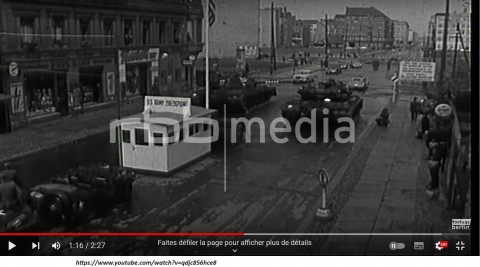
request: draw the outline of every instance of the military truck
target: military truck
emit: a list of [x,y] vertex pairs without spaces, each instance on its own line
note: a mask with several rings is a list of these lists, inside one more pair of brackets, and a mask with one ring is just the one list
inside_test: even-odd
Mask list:
[[[346,117],[354,119],[360,115],[361,110],[363,107],[363,99],[357,95],[353,95],[351,91],[343,83],[330,78],[329,80],[312,85],[302,86],[297,92],[300,97],[286,102],[281,109],[281,113],[284,118],[288,120],[292,127],[296,124],[299,119],[303,117],[310,117],[313,111],[315,112],[318,122],[323,122],[323,118],[327,117],[329,120],[329,125],[334,126],[332,129],[339,126],[338,119],[342,117]],[[317,125],[324,125],[321,123],[317,123]],[[328,112],[324,112],[325,108]]]

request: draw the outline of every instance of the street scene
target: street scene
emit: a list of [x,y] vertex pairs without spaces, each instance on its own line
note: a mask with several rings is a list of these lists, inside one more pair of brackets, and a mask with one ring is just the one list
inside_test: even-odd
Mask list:
[[[0,0],[0,233],[91,233],[91,236],[37,237],[44,247],[27,251],[35,255],[185,255],[189,253],[237,255],[414,255],[469,255],[471,207],[471,44],[471,3],[467,1],[294,1],[166,1],[98,1],[22,1]],[[148,233],[225,233],[224,237],[211,236],[211,240],[234,240],[228,233],[241,233],[258,240],[305,242],[297,246],[274,246],[258,249],[237,247],[189,250],[156,243],[159,238]],[[73,244],[87,240],[108,244],[103,251],[72,251]],[[128,238],[102,236],[94,233],[134,233]],[[450,241],[449,249],[434,245],[442,239]],[[402,250],[395,246],[400,243],[407,247]]]

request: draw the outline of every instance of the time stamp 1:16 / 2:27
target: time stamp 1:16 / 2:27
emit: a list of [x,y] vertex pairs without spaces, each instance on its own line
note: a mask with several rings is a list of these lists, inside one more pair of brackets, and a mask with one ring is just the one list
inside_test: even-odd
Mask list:
[[105,248],[105,246],[106,242],[69,242],[69,248],[72,249],[101,249]]

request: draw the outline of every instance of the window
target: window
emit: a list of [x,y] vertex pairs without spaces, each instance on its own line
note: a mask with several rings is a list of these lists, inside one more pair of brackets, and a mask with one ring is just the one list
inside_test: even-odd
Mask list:
[[80,28],[81,39],[82,43],[87,42],[88,42],[88,39],[91,34],[90,25],[91,20],[88,18],[81,18],[79,22]]
[[20,19],[20,23],[22,38],[22,43],[32,43],[35,41],[34,36],[34,25],[35,19],[32,15],[31,17],[21,17]]
[[175,132],[171,131],[173,132],[171,132],[168,134],[169,144],[172,144],[176,142],[175,137]]
[[166,23],[164,21],[160,21],[159,24],[159,43],[161,44],[165,44],[167,43],[166,34]]
[[52,20],[52,27],[54,43],[59,45],[63,45],[64,40],[63,39],[64,32],[65,26],[65,18],[63,17],[53,17]]
[[195,125],[189,125],[189,136],[194,136],[196,134],[195,129]]
[[124,45],[132,45],[133,43],[133,21],[131,20],[125,20],[124,23]]
[[203,124],[203,131],[206,132],[209,130],[209,124]]
[[179,44],[181,40],[181,38],[180,23],[178,22],[174,22],[173,27],[174,42],[175,44]]
[[113,20],[111,19],[105,19],[103,22],[103,31],[106,36],[104,39],[105,40],[104,44],[107,46],[112,46],[113,44],[114,36],[113,31]]
[[187,21],[187,25],[186,40],[187,43],[191,43],[193,40],[194,35],[193,28],[193,21],[189,21],[191,20]]
[[131,141],[130,131],[128,130],[122,130],[122,139],[124,143],[130,143]]
[[136,128],[135,131],[135,144],[137,145],[141,145],[148,146],[149,142],[148,141],[148,131],[149,130],[145,129]]
[[142,33],[143,40],[143,44],[146,45],[150,43],[150,21],[144,21],[143,24],[143,35]]
[[156,146],[163,146],[163,133],[153,132],[154,144]]

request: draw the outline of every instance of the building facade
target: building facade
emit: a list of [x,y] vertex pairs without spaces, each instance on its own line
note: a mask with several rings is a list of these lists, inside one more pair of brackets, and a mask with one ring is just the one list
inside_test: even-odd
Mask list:
[[115,102],[118,97],[141,101],[145,95],[158,95],[194,86],[194,60],[203,47],[202,38],[202,28],[203,12],[201,0],[144,0],[140,1],[126,0],[121,1],[107,0],[70,0],[66,1],[54,0],[0,0],[0,25],[3,35],[1,41],[0,59],[3,66],[10,66],[13,71],[2,69],[2,90],[4,94],[12,95],[12,118],[14,126],[39,117],[57,117],[74,113],[78,110],[86,111],[99,108]]
[[[470,10],[466,9],[462,12],[454,12],[450,13],[449,18],[448,32],[447,41],[447,50],[451,51],[455,50],[455,42],[457,30],[457,23],[464,43],[466,51],[471,51],[471,15]],[[445,29],[445,13],[437,13],[430,18],[429,25],[429,29],[427,38],[430,42],[428,45],[438,51],[443,49],[443,36]],[[459,38],[457,46],[457,50],[463,49]]]
[[[286,48],[291,47],[294,39],[295,33],[297,32],[296,19],[294,15],[284,7],[275,7],[273,10],[273,17],[271,8],[265,8],[261,9],[260,14],[260,47],[264,49],[271,47],[272,33],[272,27],[274,34],[275,47],[280,48]],[[272,25],[272,16],[273,18],[273,28]]]
[[394,46],[397,47],[402,48],[407,46],[409,39],[409,33],[411,29],[410,28],[408,22],[404,21],[399,21],[395,20],[394,22],[393,20],[394,30],[393,36],[394,40]]
[[216,10],[215,14],[216,18],[215,23],[211,26],[209,34],[210,36],[209,51],[210,57],[219,58],[232,58],[236,57],[236,51],[238,46],[253,46],[257,47],[260,41],[260,0],[245,0],[241,1],[231,0],[223,0],[221,1],[216,1]]
[[329,34],[340,36],[345,40],[347,47],[364,47],[380,49],[392,47],[394,42],[394,28],[393,21],[383,13],[374,7],[347,7],[344,15],[342,14],[336,15],[334,19],[329,26]]

